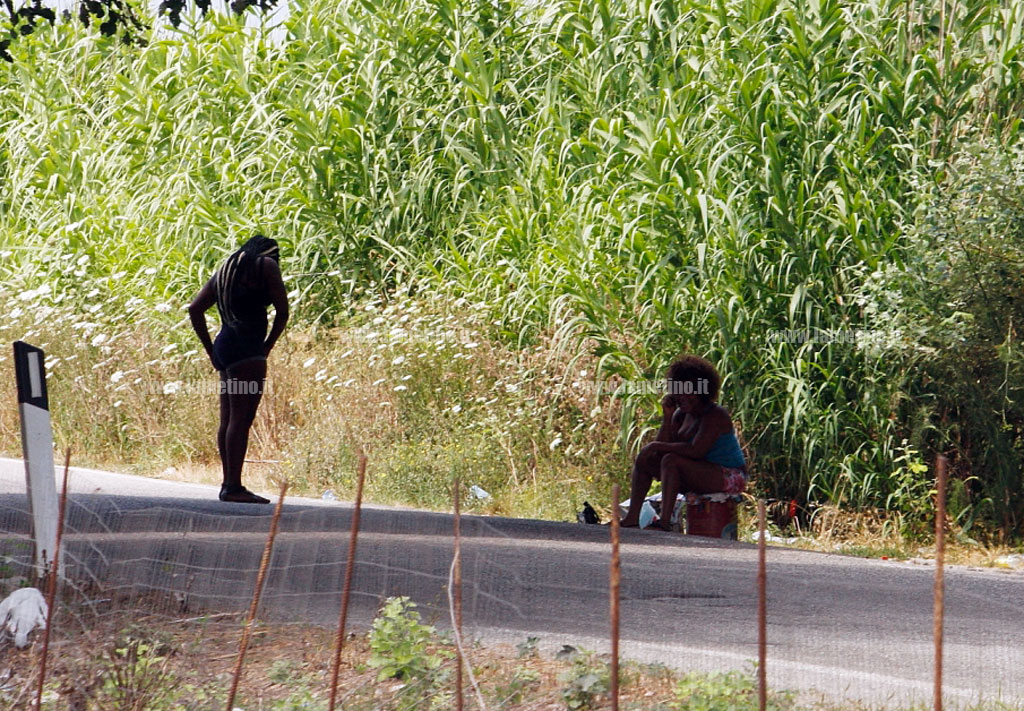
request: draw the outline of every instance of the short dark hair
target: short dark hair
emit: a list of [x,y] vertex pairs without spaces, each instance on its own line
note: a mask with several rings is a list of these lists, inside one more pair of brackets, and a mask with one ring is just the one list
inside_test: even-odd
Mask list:
[[[684,355],[671,364],[666,375],[668,382],[692,383],[691,387],[693,392],[701,398],[703,402],[716,402],[720,389],[721,379],[713,364],[709,361],[701,357],[693,355]],[[700,388],[697,383],[702,380],[706,380],[706,388]]]

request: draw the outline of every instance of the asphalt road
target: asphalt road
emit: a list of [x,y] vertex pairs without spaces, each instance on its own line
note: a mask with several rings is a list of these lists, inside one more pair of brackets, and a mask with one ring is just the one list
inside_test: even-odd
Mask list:
[[[932,694],[932,566],[857,558],[770,547],[768,555],[768,673],[772,686],[877,702],[926,701]],[[71,573],[107,587],[172,591],[185,609],[243,609],[251,589],[273,507],[219,503],[213,487],[73,469],[67,540]],[[565,643],[603,651],[608,649],[608,528],[520,519],[469,516],[462,518],[465,631],[485,640],[521,641],[535,634],[547,649]],[[622,649],[627,657],[705,671],[745,668],[756,656],[756,546],[656,532],[623,530]],[[948,701],[1024,700],[1024,573],[946,568],[945,690]],[[431,621],[447,626],[447,584],[453,548],[451,516],[405,509],[368,507],[363,511],[353,589],[352,624],[365,627],[382,598],[398,594],[412,597]],[[268,618],[334,624],[347,552],[351,507],[347,503],[288,499],[269,574],[261,613]],[[22,556],[29,527],[23,468],[18,460],[0,460],[0,554]]]

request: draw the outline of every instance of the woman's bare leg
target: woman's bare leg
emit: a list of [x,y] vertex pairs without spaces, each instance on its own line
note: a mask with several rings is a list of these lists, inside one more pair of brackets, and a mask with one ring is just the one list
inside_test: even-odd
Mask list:
[[645,447],[638,455],[634,462],[631,478],[631,487],[629,508],[625,517],[620,520],[620,526],[637,526],[639,522],[639,515],[644,500],[652,484],[654,479],[658,478],[660,470],[660,461],[665,455],[658,454],[650,451]]
[[660,473],[662,484],[662,515],[658,523],[664,530],[669,530],[672,514],[678,494],[690,492],[701,494],[720,492],[724,489],[725,483],[721,467],[716,464],[702,460],[695,460],[672,454],[666,454],[660,460]]
[[233,488],[241,486],[241,477],[244,460],[248,445],[250,430],[262,397],[266,373],[266,360],[252,360],[238,364],[227,369],[226,374],[227,399],[229,410],[229,416],[224,435],[224,448],[226,459],[224,482],[225,486]]
[[219,424],[217,436],[217,443],[218,451],[222,466],[222,486],[227,486],[229,474],[226,444],[226,434],[230,420],[230,406],[227,394],[226,384],[227,376],[225,371],[219,371],[220,381],[219,410]]

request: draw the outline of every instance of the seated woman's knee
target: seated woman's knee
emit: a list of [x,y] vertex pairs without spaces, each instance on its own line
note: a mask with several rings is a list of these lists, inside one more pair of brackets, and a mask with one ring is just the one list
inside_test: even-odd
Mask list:
[[657,466],[658,462],[664,456],[660,453],[655,451],[652,446],[648,445],[641,449],[637,456],[636,462],[638,466],[648,467],[651,466]]
[[661,463],[662,470],[671,469],[686,469],[688,466],[693,464],[694,460],[681,455],[671,453],[667,453],[662,456]]

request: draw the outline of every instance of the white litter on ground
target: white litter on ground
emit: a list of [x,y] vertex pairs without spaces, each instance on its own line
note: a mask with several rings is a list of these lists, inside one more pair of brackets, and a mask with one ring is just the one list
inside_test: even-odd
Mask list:
[[0,629],[6,629],[14,638],[15,647],[22,648],[28,645],[28,636],[36,628],[45,628],[48,609],[47,604],[42,594],[35,588],[27,587],[16,590],[0,603]]

